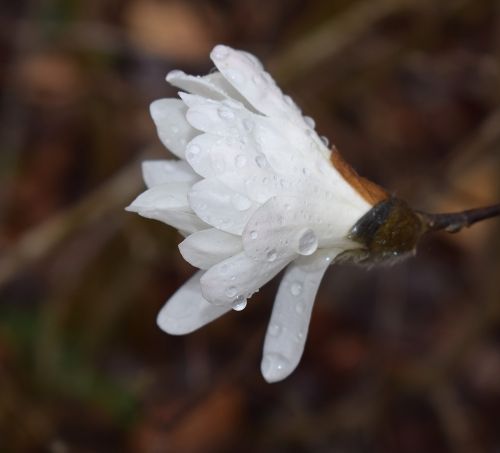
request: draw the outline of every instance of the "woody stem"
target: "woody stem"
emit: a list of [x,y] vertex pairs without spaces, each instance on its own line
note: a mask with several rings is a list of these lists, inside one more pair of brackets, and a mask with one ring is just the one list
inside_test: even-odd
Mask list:
[[495,217],[500,216],[500,204],[496,204],[491,206],[473,209],[455,213],[446,213],[436,214],[420,213],[426,224],[429,231],[445,230],[452,233],[460,231],[463,227],[468,227],[477,222]]

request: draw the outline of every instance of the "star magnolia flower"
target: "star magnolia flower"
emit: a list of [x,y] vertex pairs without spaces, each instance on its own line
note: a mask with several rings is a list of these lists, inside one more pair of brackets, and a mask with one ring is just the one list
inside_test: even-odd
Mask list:
[[[362,227],[361,219],[376,220],[392,212],[383,201],[390,199],[383,190],[360,177],[342,160],[336,151],[330,151],[314,129],[314,120],[304,116],[290,97],[283,94],[257,58],[248,53],[218,44],[210,54],[217,71],[202,77],[188,75],[178,70],[168,73],[167,81],[181,89],[180,99],[160,99],[151,104],[151,113],[162,143],[180,159],[143,162],[143,174],[147,189],[127,209],[174,226],[186,238],[178,247],[184,259],[200,270],[173,295],[158,314],[158,326],[170,334],[187,334],[231,310],[242,310],[251,296],[282,270],[286,269],[277,294],[265,340],[261,371],[268,382],[282,380],[296,368],[303,351],[315,295],[326,269],[336,258],[366,251],[368,242],[365,237],[369,227]],[[371,209],[381,204],[386,207],[384,212]]]

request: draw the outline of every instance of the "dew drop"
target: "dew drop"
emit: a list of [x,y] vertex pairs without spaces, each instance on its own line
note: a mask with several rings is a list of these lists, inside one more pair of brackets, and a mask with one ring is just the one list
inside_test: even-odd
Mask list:
[[282,329],[280,325],[278,324],[271,324],[268,329],[268,334],[271,336],[276,337],[280,334]]
[[298,296],[301,294],[302,290],[302,284],[298,282],[293,282],[290,287],[290,291],[293,296]]
[[228,298],[233,298],[236,296],[237,292],[237,291],[236,287],[232,286],[231,286],[226,289],[225,293]]
[[214,169],[219,173],[222,173],[225,169],[226,165],[224,160],[222,159],[215,159],[212,164]]
[[238,71],[234,69],[227,69],[226,72],[227,78],[236,83],[240,83],[243,81],[243,77],[242,74]]
[[297,313],[297,314],[301,314],[305,311],[305,307],[303,303],[297,303],[296,307],[295,305],[295,309]]
[[248,118],[243,120],[243,126],[246,132],[250,132],[252,131],[254,126],[254,122]]
[[225,46],[218,45],[214,50],[212,54],[212,57],[216,60],[222,60],[226,58],[229,54],[229,49]]
[[316,124],[314,119],[312,117],[308,116],[304,116],[304,120],[307,125],[311,128],[314,129]]
[[262,154],[258,154],[255,158],[256,165],[260,168],[262,168],[266,166],[267,161],[264,155]]
[[318,239],[316,235],[312,229],[306,228],[300,233],[298,241],[297,252],[302,255],[310,255],[316,251],[318,246]]
[[321,136],[320,138],[324,145],[327,147],[329,146],[329,139],[325,136]]
[[173,134],[177,134],[179,131],[179,127],[175,125],[174,124],[171,128],[171,130]]
[[236,156],[235,160],[235,164],[237,168],[242,168],[246,165],[247,161],[247,159],[244,155],[240,154]]
[[191,155],[195,155],[199,153],[201,150],[199,146],[195,144],[192,144],[188,146],[187,150]]
[[241,311],[245,308],[247,304],[247,300],[242,295],[238,295],[232,304],[232,309],[236,311]]
[[231,200],[234,207],[239,211],[244,211],[249,209],[251,205],[251,201],[246,197],[236,193],[236,194],[233,195]]
[[257,232],[253,230],[253,231],[250,232],[250,238],[253,240],[257,239],[258,235],[258,233]]
[[266,257],[268,262],[274,262],[277,258],[277,254],[275,249],[270,249],[272,250],[268,251]]
[[225,120],[229,120],[234,118],[234,114],[233,111],[226,107],[219,107],[218,110],[218,114],[220,118]]
[[288,95],[284,95],[283,98],[286,104],[290,106],[294,106],[294,102],[290,96]]
[[256,85],[260,85],[264,83],[265,81],[265,80],[261,74],[256,74],[252,76],[252,80]]
[[287,358],[280,354],[276,353],[266,353],[263,358],[261,365],[261,371],[264,376],[268,381],[273,382],[283,379],[289,369],[289,362]]

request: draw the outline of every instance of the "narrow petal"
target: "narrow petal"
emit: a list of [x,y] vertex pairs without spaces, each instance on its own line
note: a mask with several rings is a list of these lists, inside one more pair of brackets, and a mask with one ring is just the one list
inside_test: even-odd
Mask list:
[[157,129],[159,137],[163,144],[173,153],[183,160],[186,144],[199,133],[190,126],[186,119],[187,106],[179,99],[161,99],[153,102],[150,106],[150,112]]
[[284,96],[269,73],[263,70],[262,66],[255,57],[249,57],[248,53],[239,51],[223,45],[217,45],[211,53],[212,60],[218,69],[224,76],[235,88],[239,92],[246,98],[255,109],[269,116],[285,116],[293,118],[294,122],[305,126],[302,116],[298,108],[289,96]]
[[302,258],[290,264],[286,271],[279,288],[266,334],[261,371],[267,382],[276,382],[282,380],[292,373],[298,364],[303,352],[312,310],[317,291],[325,271],[339,251],[329,250],[307,258]]
[[187,193],[191,187],[190,183],[180,182],[182,183],[170,183],[158,185],[151,188],[139,195],[125,210],[135,212],[144,217],[161,221],[178,229],[189,233],[208,228],[207,224],[196,216],[189,206],[187,199]]
[[228,98],[228,95],[220,85],[214,83],[211,79],[206,76],[197,76],[189,75],[180,70],[173,70],[168,73],[166,79],[170,84],[187,92],[202,96],[210,99],[219,100]]
[[230,190],[216,179],[212,178],[202,180],[194,185],[189,193],[189,202],[192,209],[204,222],[223,231],[234,234],[241,235],[242,232],[249,219],[259,206],[246,197]]
[[271,198],[254,213],[247,223],[242,236],[244,249],[248,256],[259,261],[264,261],[270,250],[274,251],[278,258],[290,257],[294,254],[309,255],[315,252],[318,247],[350,247],[354,245],[347,237],[349,231],[356,222],[364,213],[353,210],[351,206],[338,202],[332,203],[316,194],[316,200],[312,197],[303,197],[281,196]]
[[201,269],[207,269],[224,260],[242,251],[242,247],[241,236],[236,236],[213,228],[195,232],[179,244],[179,250],[184,259],[192,265]]
[[174,294],[167,302],[160,311],[157,317],[157,323],[160,328],[169,334],[178,335],[188,334],[209,323],[229,311],[231,307],[226,307],[216,306],[206,301],[201,294],[200,279],[203,274],[200,270],[192,277],[178,290]]
[[142,162],[142,171],[144,180],[147,187],[150,188],[154,186],[166,183],[185,182],[193,184],[200,179],[187,162],[180,160],[150,160]]
[[212,267],[204,274],[201,280],[201,286],[204,297],[210,302],[216,305],[220,305],[229,306],[236,302],[240,302],[249,298],[284,268],[288,264],[289,260],[280,260],[270,256],[268,261],[263,263],[255,261],[249,258],[243,252],[223,261]]

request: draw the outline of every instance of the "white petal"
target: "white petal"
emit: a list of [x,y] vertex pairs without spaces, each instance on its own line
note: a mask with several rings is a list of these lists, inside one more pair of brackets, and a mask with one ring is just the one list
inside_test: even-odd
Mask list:
[[250,103],[254,108],[263,113],[270,116],[286,116],[292,118],[297,124],[305,124],[298,108],[288,96],[284,96],[270,75],[262,69],[262,65],[253,56],[249,57],[248,53],[235,50],[227,46],[219,45],[212,50],[211,55],[212,61],[224,76]]
[[242,252],[210,268],[203,276],[201,280],[201,286],[204,297],[210,302],[216,305],[229,305],[249,298],[262,286],[270,280],[288,264],[289,260],[279,260],[272,256],[264,263],[255,261],[249,258]]
[[178,290],[174,294],[167,302],[160,311],[157,317],[157,323],[160,328],[169,334],[180,335],[190,333],[219,317],[229,311],[231,307],[226,307],[216,306],[206,301],[201,294],[200,277],[204,274],[199,271],[192,277]]
[[251,216],[257,210],[258,205],[246,197],[230,190],[216,179],[211,178],[202,180],[194,185],[189,193],[189,202],[192,209],[204,222],[223,231],[234,234],[240,235]]
[[274,251],[278,257],[289,257],[295,254],[308,255],[312,253],[319,247],[353,248],[354,244],[346,238],[349,231],[359,218],[364,214],[337,200],[329,203],[322,198],[281,196],[271,198],[254,213],[247,223],[242,236],[244,249],[248,256],[257,260],[264,261],[270,250]]
[[187,92],[199,95],[208,98],[218,100],[226,99],[228,96],[226,92],[219,85],[214,83],[211,79],[206,76],[196,76],[188,75],[182,71],[178,70],[172,70],[166,77],[167,82]]
[[191,187],[191,183],[182,182],[178,183],[170,183],[158,185],[151,188],[139,195],[126,209],[127,211],[136,212],[144,217],[161,221],[183,231],[192,232],[208,228],[206,224],[196,216],[189,206],[187,199],[187,193]]
[[180,160],[150,160],[142,162],[142,172],[145,183],[148,188],[165,183],[182,182],[186,182],[193,184],[200,179],[199,178],[187,162]]
[[266,334],[261,371],[267,382],[274,382],[284,379],[295,369],[299,362],[303,352],[314,300],[322,278],[328,266],[339,251],[331,250],[327,252],[318,253],[311,257],[300,259],[290,264],[286,271],[279,288]]
[[186,144],[199,133],[195,129],[190,126],[185,117],[187,109],[183,102],[178,99],[161,99],[153,102],[150,106],[150,112],[157,128],[158,134],[161,141],[169,150],[180,158],[184,158]]
[[242,251],[242,247],[241,236],[236,236],[213,228],[196,232],[188,237],[179,244],[179,250],[184,259],[192,265],[201,269],[207,269],[220,262]]

